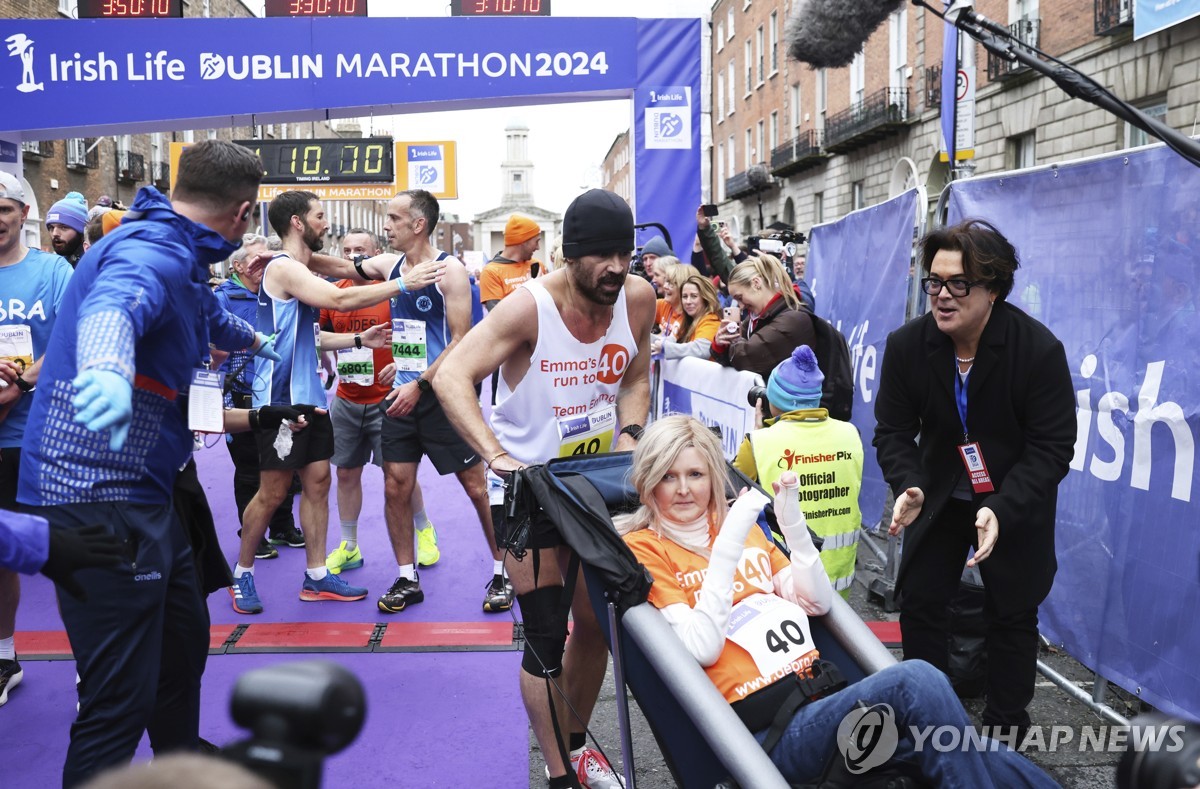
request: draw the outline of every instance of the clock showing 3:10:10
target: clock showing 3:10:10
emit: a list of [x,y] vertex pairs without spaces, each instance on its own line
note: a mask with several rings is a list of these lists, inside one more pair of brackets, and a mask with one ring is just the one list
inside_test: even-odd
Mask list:
[[295,185],[329,183],[338,184],[363,183],[393,183],[395,179],[393,139],[388,137],[349,139],[259,140],[238,140],[237,144],[250,148],[262,159],[264,170],[263,184],[286,184]]

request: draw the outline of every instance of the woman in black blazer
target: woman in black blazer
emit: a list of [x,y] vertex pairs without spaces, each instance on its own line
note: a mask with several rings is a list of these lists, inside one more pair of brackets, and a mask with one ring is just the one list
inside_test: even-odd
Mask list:
[[881,369],[874,442],[883,475],[897,496],[889,533],[905,533],[898,585],[904,659],[921,658],[944,670],[947,666],[948,607],[958,585],[969,546],[985,583],[988,662],[985,726],[1016,726],[1022,736],[1030,721],[1026,708],[1033,696],[1038,642],[1037,607],[1050,591],[1056,569],[1054,538],[1057,487],[1068,471],[1076,435],[1074,397],[1064,347],[1045,326],[1006,302],[1018,263],[1014,247],[990,223],[971,220],[930,233],[922,242],[923,289],[930,297],[930,311],[889,335]]

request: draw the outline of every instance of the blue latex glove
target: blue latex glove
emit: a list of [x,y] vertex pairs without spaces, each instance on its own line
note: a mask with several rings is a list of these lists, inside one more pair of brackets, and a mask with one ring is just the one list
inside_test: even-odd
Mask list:
[[274,362],[282,362],[282,358],[276,351],[274,346],[275,336],[268,336],[261,332],[256,332],[256,337],[258,341],[258,347],[255,351],[255,356],[260,356]]
[[96,432],[111,430],[109,445],[111,450],[120,452],[127,438],[132,416],[132,385],[127,379],[115,372],[104,370],[85,370],[74,379],[73,384],[79,391],[71,403],[78,411],[73,420]]

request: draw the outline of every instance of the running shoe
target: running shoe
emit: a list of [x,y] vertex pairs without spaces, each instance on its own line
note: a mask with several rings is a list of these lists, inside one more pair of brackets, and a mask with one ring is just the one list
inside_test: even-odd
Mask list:
[[387,613],[398,613],[410,605],[421,603],[424,599],[424,595],[421,589],[418,576],[414,581],[399,576],[386,593],[378,599],[378,610]]
[[330,553],[326,560],[326,566],[331,573],[338,574],[345,570],[357,569],[365,565],[358,545],[352,550],[346,550],[347,541],[342,541],[336,549]]
[[417,542],[417,558],[419,567],[429,567],[437,563],[440,558],[440,552],[436,532],[431,522],[427,528],[416,530]]
[[575,771],[581,786],[585,789],[622,789],[623,785],[620,779],[602,754],[594,749],[585,747],[577,754],[573,752],[571,756],[571,766]]
[[274,547],[264,538],[256,549],[255,554],[255,559],[273,559],[278,558],[279,554],[276,548]]
[[305,573],[303,585],[299,596],[301,601],[316,601],[327,600],[348,602],[364,599],[369,592],[366,588],[351,586],[337,575],[328,572],[321,580],[314,580]]
[[234,579],[234,583],[229,589],[232,600],[232,606],[235,612],[242,614],[258,614],[263,611],[263,607],[255,587],[254,577],[252,573],[244,573],[243,575]]
[[18,685],[19,685],[23,677],[23,671],[18,660],[14,659],[9,660],[0,660],[0,707],[7,703],[9,692]]
[[484,612],[495,613],[511,610],[513,604],[514,592],[512,585],[503,575],[495,575],[487,585],[483,605]]
[[268,541],[271,545],[278,546],[286,546],[294,548],[303,548],[305,545],[305,539],[301,530],[294,526],[290,526],[271,533]]

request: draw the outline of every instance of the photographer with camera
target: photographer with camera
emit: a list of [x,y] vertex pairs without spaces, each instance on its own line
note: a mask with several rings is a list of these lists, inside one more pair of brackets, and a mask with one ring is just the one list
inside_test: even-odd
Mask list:
[[745,436],[733,465],[767,490],[788,470],[798,474],[801,507],[813,532],[823,538],[820,556],[833,588],[847,598],[854,576],[858,533],[861,521],[858,499],[862,479],[863,447],[857,429],[848,422],[833,419],[821,405],[824,377],[811,348],[803,344],[771,372],[766,389],[755,389],[749,394],[754,401],[765,397],[770,415],[763,427]]
[[[697,211],[698,238],[705,254],[714,270],[725,284],[729,282],[729,275],[736,266],[753,256],[756,251],[787,259],[790,264],[796,254],[796,245],[807,241],[804,235],[788,229],[774,230],[767,236],[751,236],[746,239],[749,254],[742,253],[733,242],[732,235],[727,226],[714,227],[712,219],[715,214],[713,206],[701,206]],[[808,285],[803,279],[803,265],[801,264],[793,288],[801,305],[815,314],[815,299]]]

